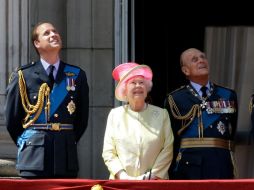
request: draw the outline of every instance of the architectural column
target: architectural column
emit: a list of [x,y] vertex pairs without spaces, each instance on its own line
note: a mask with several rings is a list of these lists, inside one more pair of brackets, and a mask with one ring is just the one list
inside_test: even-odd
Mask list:
[[8,85],[9,77],[14,70],[21,65],[27,63],[28,53],[28,42],[27,16],[28,0],[0,0],[0,22],[1,26],[0,39],[0,68],[1,66],[0,75],[0,153],[1,157],[0,162],[0,176],[16,176],[17,174],[15,167],[16,153],[17,149],[15,144],[11,139],[5,127],[4,114],[5,94],[6,86]]

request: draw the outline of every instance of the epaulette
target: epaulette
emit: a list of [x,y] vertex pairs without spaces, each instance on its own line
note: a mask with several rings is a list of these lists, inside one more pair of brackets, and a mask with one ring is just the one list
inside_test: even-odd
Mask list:
[[16,73],[20,70],[21,70],[31,67],[33,65],[34,65],[35,62],[31,62],[31,63],[24,65],[21,66],[16,68],[10,75],[8,82],[9,82],[10,84],[13,79],[15,71]]
[[229,87],[216,84],[217,83],[212,83],[215,85],[221,88],[227,89],[228,90],[235,91],[235,90]]
[[9,77],[8,81],[9,85],[12,81],[14,77],[14,72],[12,72]]
[[169,94],[171,94],[183,89],[184,87],[185,89],[185,85],[181,86],[178,88],[170,92]]
[[69,67],[74,67],[80,69],[82,69],[78,66],[74,65],[63,62],[65,64],[71,66]]
[[32,61],[33,62],[27,63],[29,64],[23,65],[21,66],[16,68],[15,70],[16,72],[20,70],[23,70],[32,66],[36,63]]

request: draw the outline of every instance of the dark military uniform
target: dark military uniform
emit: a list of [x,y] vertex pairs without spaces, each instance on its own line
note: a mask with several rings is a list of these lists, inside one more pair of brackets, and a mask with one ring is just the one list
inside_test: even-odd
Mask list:
[[[77,177],[78,168],[77,151],[77,143],[86,129],[88,120],[89,98],[89,89],[85,72],[78,67],[70,65],[60,61],[60,63],[54,85],[53,90],[50,90],[50,97],[46,96],[41,88],[43,83],[51,84],[49,78],[40,61],[22,67],[18,70],[23,73],[23,88],[20,82],[22,78],[18,72],[14,73],[7,88],[7,97],[5,109],[6,113],[6,121],[7,129],[14,142],[18,145],[17,168],[20,172],[20,176],[27,177],[50,178]],[[26,101],[26,94],[29,103],[35,106],[28,106],[24,100],[22,103],[22,97]],[[41,111],[36,108],[42,106],[41,114],[35,115]],[[36,110],[36,112],[28,114],[29,110]]]
[[254,94],[252,94],[250,100],[249,107],[249,111],[251,115],[251,124],[250,139],[249,138],[250,142],[253,138],[254,140]]
[[174,149],[174,160],[169,170],[170,178],[177,179],[227,179],[234,178],[234,163],[232,155],[232,143],[236,131],[237,117],[237,96],[234,91],[211,83],[211,88],[207,98],[203,98],[197,93],[193,87],[189,84],[169,94],[165,104],[169,112],[173,131],[175,136]]

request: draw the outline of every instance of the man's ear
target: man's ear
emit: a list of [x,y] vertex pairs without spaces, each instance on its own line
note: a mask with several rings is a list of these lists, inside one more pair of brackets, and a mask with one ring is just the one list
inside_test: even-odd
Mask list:
[[189,73],[189,71],[187,67],[186,66],[182,66],[181,69],[183,73],[187,76]]
[[35,47],[38,48],[39,46],[39,41],[36,40],[33,42]]

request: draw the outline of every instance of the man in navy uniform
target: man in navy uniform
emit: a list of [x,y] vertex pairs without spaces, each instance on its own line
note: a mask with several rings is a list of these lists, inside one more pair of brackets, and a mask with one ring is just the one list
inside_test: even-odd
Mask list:
[[32,42],[41,59],[36,62],[23,66],[13,73],[7,88],[7,96],[5,108],[7,129],[14,142],[18,147],[17,163],[16,167],[21,177],[28,178],[76,178],[78,173],[77,143],[87,128],[89,103],[89,89],[85,72],[78,67],[62,62],[59,57],[59,53],[62,47],[62,43],[60,35],[56,29],[51,23],[45,22],[36,25],[33,30],[32,35]]
[[169,112],[175,137],[174,148],[174,161],[169,171],[170,177],[174,179],[231,179],[235,177],[235,168],[233,156],[232,157],[234,135],[236,131],[237,117],[237,96],[235,91],[215,84],[209,81],[209,65],[205,54],[199,50],[194,48],[190,48],[183,52],[180,59],[181,69],[184,74],[190,82],[186,85],[170,93],[165,101],[165,105]]

